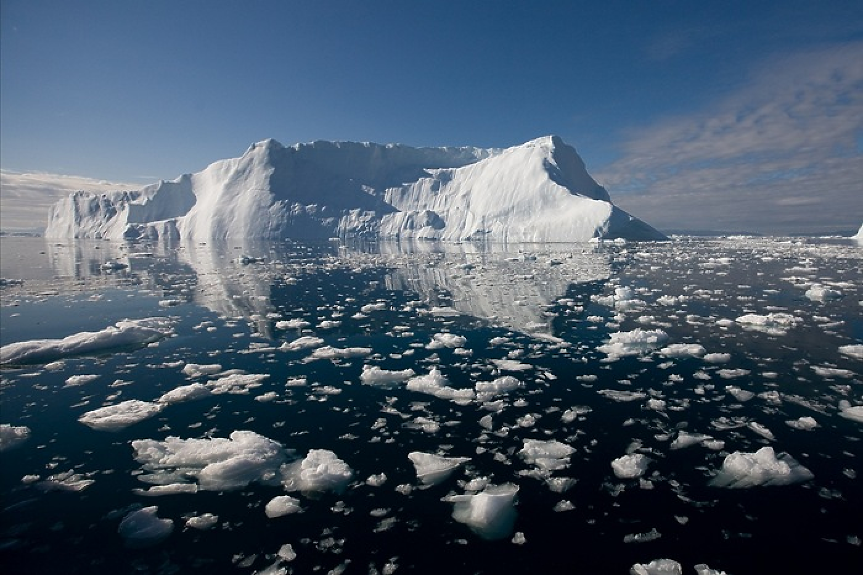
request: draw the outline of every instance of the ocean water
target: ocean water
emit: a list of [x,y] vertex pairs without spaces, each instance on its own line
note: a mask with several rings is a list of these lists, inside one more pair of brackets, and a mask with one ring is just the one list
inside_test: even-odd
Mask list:
[[[507,245],[241,243],[182,245],[2,238],[0,339],[6,351],[16,342],[68,338],[91,346],[13,361],[2,368],[2,422],[0,560],[4,573],[629,573],[632,566],[670,558],[691,574],[699,564],[730,575],[776,573],[847,573],[863,564],[863,421],[863,266],[863,246],[843,240],[685,237],[662,243]],[[421,478],[409,454],[417,452],[465,459]],[[108,328],[118,322],[158,317],[157,330],[133,323],[124,339],[111,339]],[[295,499],[291,514],[269,517],[266,504],[285,494]],[[114,419],[97,419],[105,406],[117,406]]]

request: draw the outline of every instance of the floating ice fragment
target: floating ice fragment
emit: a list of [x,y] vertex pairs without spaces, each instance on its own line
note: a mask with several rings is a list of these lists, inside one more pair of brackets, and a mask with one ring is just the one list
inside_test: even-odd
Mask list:
[[792,457],[786,453],[776,456],[772,447],[763,447],[754,453],[734,452],[726,457],[718,474],[710,481],[710,485],[731,488],[746,488],[762,485],[767,486],[786,485],[811,480],[815,476],[805,467],[800,464]]
[[487,401],[499,394],[506,393],[520,388],[524,386],[523,382],[512,376],[504,376],[496,379],[491,382],[477,382],[475,385],[476,396],[478,401],[483,402]]
[[569,445],[555,440],[537,440],[529,439],[524,441],[523,447],[518,453],[524,458],[526,463],[536,465],[539,470],[544,474],[549,474],[554,471],[565,469],[569,466],[569,460],[575,449]]
[[331,491],[340,492],[348,485],[353,475],[351,468],[332,451],[323,449],[311,449],[304,459],[283,466],[281,470],[283,487],[288,491],[314,492],[325,491]]
[[171,484],[159,485],[155,485],[145,490],[143,489],[138,489],[132,490],[138,495],[151,497],[155,496],[196,493],[198,490],[198,486],[193,483],[169,483]]
[[199,399],[212,395],[211,389],[202,384],[198,383],[194,383],[189,385],[180,386],[162,395],[157,402],[164,404],[171,404]]
[[96,332],[80,332],[61,339],[44,339],[19,342],[6,345],[0,348],[0,364],[15,364],[46,363],[72,356],[105,352],[110,350],[143,346],[167,337],[172,333],[171,319],[163,317],[151,317],[137,320],[123,320],[103,330]]
[[631,575],[683,575],[682,565],[678,562],[670,559],[656,559],[647,564],[636,564],[631,567],[630,572]]
[[80,375],[75,375],[71,376],[65,380],[65,387],[71,387],[83,385],[93,380],[98,379],[99,375],[91,374],[82,374]]
[[694,566],[695,572],[696,570],[696,575],[727,575],[726,571],[711,569],[708,565],[704,564],[698,564]]
[[365,365],[360,376],[361,382],[368,385],[383,385],[399,383],[409,379],[415,376],[415,372],[411,369],[399,370],[386,370],[376,366]]
[[671,344],[668,346],[661,349],[659,353],[665,357],[675,358],[684,357],[701,357],[705,355],[706,350],[701,344],[690,344],[680,343],[678,344]]
[[218,516],[211,513],[206,513],[188,518],[185,524],[186,527],[202,530],[207,530],[215,526],[218,521]]
[[840,410],[839,415],[845,418],[861,423],[863,423],[863,405],[857,406],[851,406],[849,402],[843,399],[839,404],[839,408]]
[[310,336],[302,336],[290,342],[286,342],[281,345],[280,349],[291,351],[297,351],[305,349],[316,348],[322,346],[324,342],[322,338]]
[[360,347],[338,348],[330,346],[326,346],[315,349],[310,357],[312,359],[328,359],[332,360],[366,356],[372,354],[372,349]]
[[197,364],[191,363],[185,365],[182,370],[184,374],[191,378],[199,377],[205,375],[212,375],[222,371],[222,366],[219,364]]
[[646,543],[661,538],[661,533],[656,528],[652,528],[649,532],[629,534],[625,535],[623,539],[624,543]]
[[128,547],[137,548],[147,547],[158,544],[172,533],[174,525],[172,520],[159,518],[156,514],[159,508],[155,506],[150,506],[128,513],[119,524],[118,531],[125,541]]
[[460,348],[464,346],[467,340],[466,337],[457,335],[450,333],[437,333],[434,334],[430,343],[426,347],[427,349],[456,348]]
[[478,494],[467,495],[455,495],[444,497],[443,501],[454,503],[453,518],[457,521],[466,525],[483,539],[493,540],[508,538],[512,532],[516,517],[515,504],[515,497],[518,491],[518,486],[509,483],[501,485],[490,485]]
[[299,499],[286,495],[273,497],[265,506],[265,514],[270,518],[274,518],[303,511],[302,510]]
[[233,431],[229,438],[182,439],[170,436],[163,441],[149,439],[132,441],[132,446],[135,451],[135,458],[145,469],[157,475],[164,474],[172,475],[179,473],[198,480],[198,487],[202,490],[218,491],[242,488],[252,482],[278,484],[277,472],[286,458],[281,444],[250,431]]
[[706,362],[715,364],[726,363],[731,360],[731,355],[727,353],[711,353],[704,355],[702,359]]
[[297,318],[293,318],[295,319],[277,321],[275,325],[276,328],[281,330],[296,329],[302,329],[311,325],[310,322]]
[[736,318],[737,322],[747,329],[764,332],[773,335],[785,335],[792,328],[802,323],[802,319],[787,313],[781,312],[772,313],[772,312],[765,315],[751,314],[744,315]]
[[463,389],[458,389],[448,386],[449,381],[442,374],[438,368],[433,368],[428,375],[416,376],[411,378],[407,383],[406,388],[412,391],[429,394],[442,399],[448,399],[460,404],[467,404],[474,400],[475,396],[474,390],[469,388]]
[[27,440],[31,433],[30,427],[22,426],[13,426],[9,424],[0,424],[0,452],[13,448],[21,444]]
[[84,477],[84,475],[76,473],[71,469],[65,472],[54,474],[37,483],[37,487],[41,490],[46,491],[59,491],[78,492],[84,490],[96,481]]
[[107,406],[90,411],[80,416],[78,420],[82,423],[94,429],[108,431],[117,431],[154,416],[162,410],[164,405],[159,403],[155,403],[138,400],[128,400],[117,404]]
[[838,349],[840,353],[857,359],[863,360],[863,344],[853,344],[849,345],[840,346]]
[[444,481],[452,474],[454,470],[470,460],[470,458],[464,457],[445,457],[430,453],[416,452],[412,452],[407,455],[415,467],[418,480],[424,485],[436,485]]
[[814,284],[803,294],[812,301],[816,301],[821,302],[839,299],[843,296],[840,291],[829,288],[820,284]]
[[649,465],[652,460],[643,454],[628,454],[613,460],[611,463],[614,473],[618,478],[625,479],[631,479],[641,477],[646,471]]
[[663,330],[643,330],[637,327],[634,331],[610,333],[608,342],[597,347],[597,350],[608,355],[608,360],[612,361],[626,356],[647,354],[662,346],[668,339],[668,335]]
[[804,416],[794,420],[786,420],[786,424],[791,427],[795,429],[802,430],[810,430],[815,429],[818,425],[817,421],[813,418],[808,416]]

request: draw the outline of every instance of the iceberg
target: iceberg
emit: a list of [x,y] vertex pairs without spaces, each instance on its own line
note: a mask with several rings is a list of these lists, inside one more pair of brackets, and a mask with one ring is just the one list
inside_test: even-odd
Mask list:
[[726,457],[719,472],[709,483],[713,486],[731,488],[749,488],[755,486],[768,486],[789,485],[810,480],[814,477],[811,471],[799,463],[792,457],[785,452],[776,456],[772,447],[763,447],[754,453],[734,452]]
[[515,484],[508,483],[501,485],[489,485],[481,492],[476,494],[454,495],[445,497],[441,500],[454,503],[453,518],[457,521],[466,525],[480,537],[487,540],[494,540],[506,538],[512,533],[517,514],[515,507],[515,498],[519,488]]
[[484,240],[499,242],[582,242],[595,238],[645,240],[665,240],[663,234],[612,204],[608,193],[588,173],[577,151],[555,136],[545,136],[508,149],[485,149],[469,147],[416,148],[405,145],[322,141],[285,147],[271,138],[252,145],[241,157],[218,161],[199,172],[139,189],[101,193],[75,192],[51,207],[45,237],[128,239],[180,239],[198,242],[240,238],[277,239],[326,239],[332,237],[371,237],[451,241]]

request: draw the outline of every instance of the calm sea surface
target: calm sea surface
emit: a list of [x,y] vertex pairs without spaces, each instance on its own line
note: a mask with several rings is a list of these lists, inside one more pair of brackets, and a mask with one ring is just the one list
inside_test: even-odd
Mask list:
[[[863,403],[863,246],[849,241],[744,238],[681,238],[665,243],[510,245],[240,243],[220,245],[127,245],[111,242],[2,238],[0,332],[3,347],[21,341],[68,338],[97,342],[88,347],[2,366],[0,422],[6,426],[0,460],[0,570],[8,574],[49,573],[628,573],[633,565],[671,558],[690,574],[701,563],[730,575],[778,573],[849,573],[863,565],[863,424],[859,408]],[[162,333],[154,341],[109,339],[109,326],[156,317]],[[424,483],[408,454],[418,452],[463,459]],[[295,499],[294,513],[270,517],[264,509],[273,498],[287,495]],[[116,418],[93,425],[94,411],[116,405]],[[498,497],[485,485],[517,487],[515,498]],[[242,446],[237,431],[253,432]]]

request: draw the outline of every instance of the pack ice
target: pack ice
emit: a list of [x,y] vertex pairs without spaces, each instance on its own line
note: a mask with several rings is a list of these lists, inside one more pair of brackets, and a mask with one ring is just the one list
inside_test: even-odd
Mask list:
[[470,147],[416,148],[403,145],[322,141],[286,147],[271,139],[254,144],[239,158],[217,161],[200,172],[161,182],[133,191],[119,191],[98,195],[78,191],[51,207],[45,237],[133,239],[165,237],[199,241],[232,238],[286,239],[324,239],[336,236],[362,236],[456,241],[485,239],[500,242],[525,242],[586,241],[592,238],[664,239],[655,229],[613,205],[607,191],[590,176],[576,150],[555,136],[546,136],[509,149],[483,149]]

